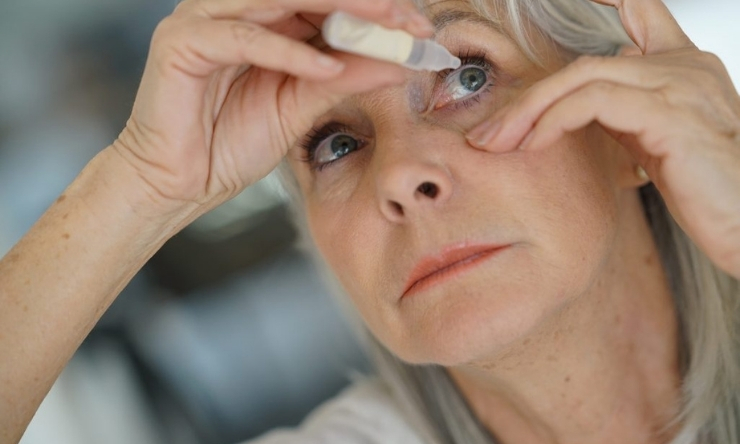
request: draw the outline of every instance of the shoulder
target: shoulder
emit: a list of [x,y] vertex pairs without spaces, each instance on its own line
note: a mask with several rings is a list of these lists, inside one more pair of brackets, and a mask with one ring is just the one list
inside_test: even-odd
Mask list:
[[422,440],[412,428],[384,385],[377,379],[365,379],[354,383],[334,398],[323,404],[310,414],[297,429],[278,429],[245,444],[394,444],[421,444]]

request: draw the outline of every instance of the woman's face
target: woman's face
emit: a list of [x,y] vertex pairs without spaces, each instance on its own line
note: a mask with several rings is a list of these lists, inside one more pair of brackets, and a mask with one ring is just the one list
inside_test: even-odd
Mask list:
[[561,66],[551,50],[552,64],[542,69],[529,61],[510,39],[466,13],[461,2],[444,2],[430,10],[445,22],[436,39],[463,60],[463,67],[450,73],[410,73],[406,84],[349,99],[316,122],[315,130],[300,147],[294,147],[289,158],[303,194],[309,228],[317,247],[348,293],[371,331],[391,350],[407,362],[455,365],[492,355],[531,332],[598,281],[617,236],[620,185],[618,173],[630,158],[597,126],[569,134],[552,147],[539,152],[488,153],[473,149],[466,141],[464,132],[524,92],[527,88]]

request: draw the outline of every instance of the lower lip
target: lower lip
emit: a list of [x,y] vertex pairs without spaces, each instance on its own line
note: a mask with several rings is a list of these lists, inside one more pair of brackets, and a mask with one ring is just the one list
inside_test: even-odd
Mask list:
[[485,261],[497,253],[508,247],[501,247],[495,249],[484,251],[471,256],[444,268],[418,281],[407,290],[403,295],[404,298],[421,292],[468,271]]

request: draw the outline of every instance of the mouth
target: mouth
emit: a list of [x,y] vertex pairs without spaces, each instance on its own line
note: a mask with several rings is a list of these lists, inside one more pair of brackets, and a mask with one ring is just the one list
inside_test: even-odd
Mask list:
[[475,267],[510,245],[479,245],[469,246],[451,246],[443,250],[440,254],[422,259],[412,271],[403,291],[402,298],[407,297],[441,283]]

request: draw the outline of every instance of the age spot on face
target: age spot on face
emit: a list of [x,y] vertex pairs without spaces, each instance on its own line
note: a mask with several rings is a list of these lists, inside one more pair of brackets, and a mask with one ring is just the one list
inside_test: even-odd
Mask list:
[[417,80],[410,83],[408,87],[407,93],[408,97],[408,101],[410,109],[416,113],[421,114],[425,114],[427,111],[427,107],[424,102],[424,93],[423,88],[420,81]]

